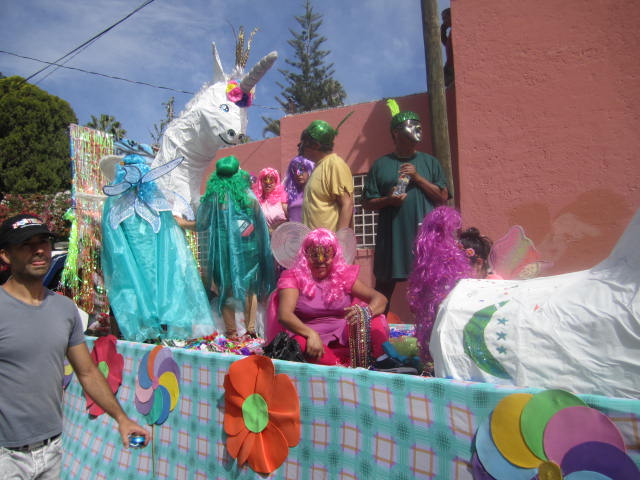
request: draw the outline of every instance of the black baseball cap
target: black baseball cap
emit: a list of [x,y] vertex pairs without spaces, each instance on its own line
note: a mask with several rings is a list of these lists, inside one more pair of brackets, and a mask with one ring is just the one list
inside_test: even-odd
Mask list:
[[0,248],[4,248],[8,245],[17,245],[27,240],[36,235],[42,234],[46,234],[53,238],[54,236],[42,219],[36,216],[29,214],[20,214],[15,216],[11,217],[4,221],[0,227]]

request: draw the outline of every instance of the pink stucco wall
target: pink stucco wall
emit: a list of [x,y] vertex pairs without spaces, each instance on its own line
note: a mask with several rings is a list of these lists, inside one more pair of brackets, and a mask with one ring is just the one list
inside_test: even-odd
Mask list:
[[640,163],[637,157],[640,150],[640,28],[640,5],[636,1],[544,0],[529,2],[506,0],[486,0],[481,2],[452,0],[453,31],[460,187],[458,193],[464,221],[495,238],[501,236],[511,224],[521,224],[545,258],[555,263],[550,274],[589,268],[606,257],[640,203]]

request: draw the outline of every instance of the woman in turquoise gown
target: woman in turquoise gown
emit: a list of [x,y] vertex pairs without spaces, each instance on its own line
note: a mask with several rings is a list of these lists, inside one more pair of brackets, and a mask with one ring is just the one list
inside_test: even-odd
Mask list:
[[102,221],[102,265],[108,298],[122,335],[126,340],[139,341],[162,338],[185,339],[211,334],[215,328],[208,300],[197,267],[194,256],[188,245],[183,231],[173,218],[169,204],[153,181],[179,164],[182,158],[152,170],[149,165],[151,149],[145,146],[125,141],[117,145],[127,153],[115,170],[115,180],[103,190],[108,196],[104,206]]

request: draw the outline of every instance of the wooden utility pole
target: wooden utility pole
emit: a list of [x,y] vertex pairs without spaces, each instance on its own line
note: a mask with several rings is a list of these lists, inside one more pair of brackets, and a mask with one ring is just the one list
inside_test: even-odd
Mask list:
[[421,0],[424,45],[427,70],[427,86],[431,119],[430,126],[434,156],[440,161],[447,179],[449,191],[453,199],[454,193],[454,188],[449,135],[442,57],[439,14],[437,0]]

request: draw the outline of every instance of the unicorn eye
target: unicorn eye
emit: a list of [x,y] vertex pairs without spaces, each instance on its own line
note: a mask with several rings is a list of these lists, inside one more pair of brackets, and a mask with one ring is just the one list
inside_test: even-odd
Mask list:
[[226,112],[230,112],[228,111],[230,110],[228,105],[226,104],[222,104],[218,107],[223,111]]

